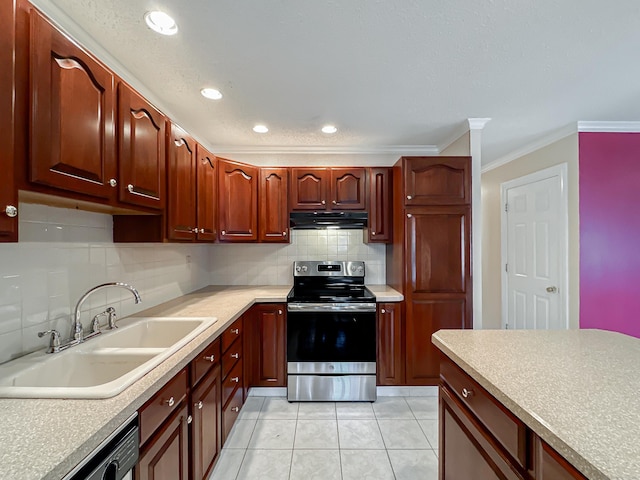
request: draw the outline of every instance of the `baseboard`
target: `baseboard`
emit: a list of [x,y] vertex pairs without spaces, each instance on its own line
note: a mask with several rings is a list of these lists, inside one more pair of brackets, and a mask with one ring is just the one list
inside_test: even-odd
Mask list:
[[287,387],[251,387],[249,390],[248,396],[265,397],[287,397]]
[[[434,386],[377,386],[376,390],[379,397],[403,396],[422,397],[433,397],[438,396],[438,387]],[[266,397],[275,397],[273,396],[283,397],[287,396],[287,387],[251,387],[247,396]]]

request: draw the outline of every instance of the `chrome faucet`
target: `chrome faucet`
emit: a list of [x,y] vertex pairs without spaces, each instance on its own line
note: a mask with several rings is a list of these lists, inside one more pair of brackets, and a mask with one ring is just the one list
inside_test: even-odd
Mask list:
[[[119,282],[111,282],[96,286],[87,291],[78,301],[75,307],[72,319],[71,337],[70,342],[79,343],[83,341],[83,327],[80,320],[81,314],[80,310],[83,304],[90,295],[96,291],[110,287],[119,287],[127,289],[133,294],[136,304],[141,303],[142,301],[138,291],[135,288],[128,284]],[[109,323],[115,325],[115,315],[112,323],[111,319]],[[112,313],[111,311],[107,311],[107,313]]]

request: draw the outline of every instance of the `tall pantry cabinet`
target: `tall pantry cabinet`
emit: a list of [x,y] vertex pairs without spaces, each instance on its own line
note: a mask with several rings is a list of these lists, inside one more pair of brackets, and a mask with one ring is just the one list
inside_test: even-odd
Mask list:
[[[431,342],[431,334],[442,328],[472,328],[471,231],[471,157],[402,157],[394,167],[393,208],[394,214],[393,243],[387,246],[387,283],[403,293],[405,298],[405,317],[401,357],[404,358],[404,371],[400,371],[403,378],[388,379],[390,384],[425,385],[437,385],[439,376],[438,354]],[[397,356],[398,352],[383,353]]]

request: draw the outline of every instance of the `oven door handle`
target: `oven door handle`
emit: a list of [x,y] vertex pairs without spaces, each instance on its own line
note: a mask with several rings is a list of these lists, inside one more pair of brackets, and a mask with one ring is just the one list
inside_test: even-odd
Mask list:
[[347,312],[376,312],[376,303],[287,303],[287,312]]

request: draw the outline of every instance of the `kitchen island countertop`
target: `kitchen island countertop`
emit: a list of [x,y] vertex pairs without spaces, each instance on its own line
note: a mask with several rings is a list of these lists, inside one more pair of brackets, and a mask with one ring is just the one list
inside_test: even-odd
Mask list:
[[594,330],[571,330],[567,331],[441,330],[432,336],[433,343],[538,435],[590,479],[632,480],[640,477],[640,339],[613,332]]
[[[215,316],[218,320],[185,346],[118,395],[112,398],[87,400],[53,399],[0,399],[0,479],[23,480],[60,480],[133,414],[169,380],[189,363],[203,348],[220,335],[234,320],[238,318],[256,302],[285,302],[291,286],[209,286],[140,312],[136,317],[151,316],[181,316],[190,317]],[[379,302],[402,300],[402,294],[382,284],[370,287]],[[136,321],[133,316],[121,322]]]

